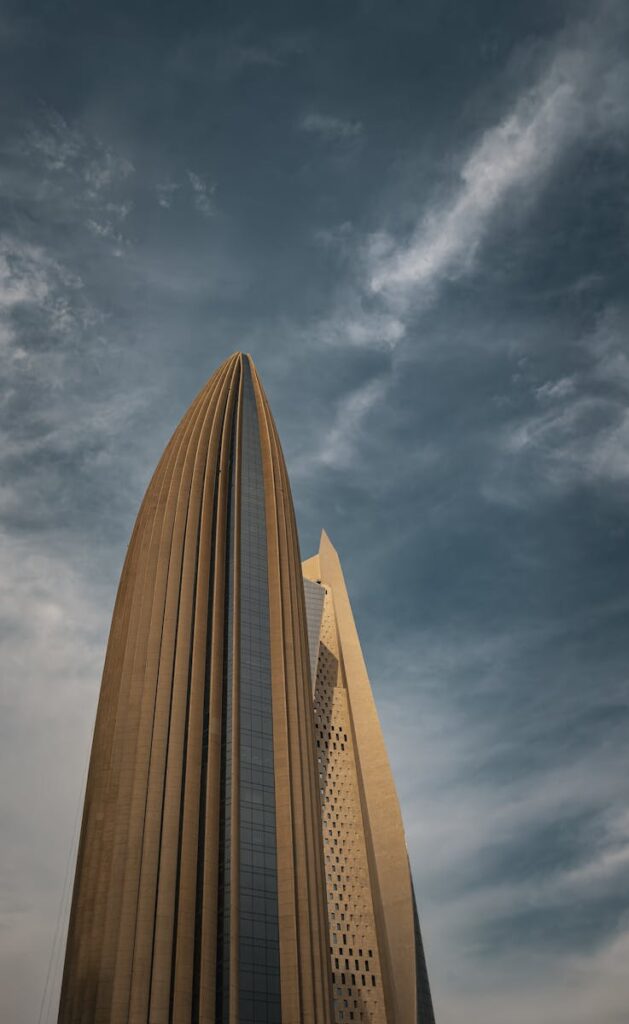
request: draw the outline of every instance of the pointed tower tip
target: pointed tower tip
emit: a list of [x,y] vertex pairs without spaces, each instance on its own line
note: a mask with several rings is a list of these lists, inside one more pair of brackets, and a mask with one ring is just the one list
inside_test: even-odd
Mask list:
[[243,353],[237,350],[230,353],[223,361],[219,367],[215,372],[217,373],[229,366],[233,366],[242,361],[243,357]]
[[320,539],[319,550],[320,552],[326,548],[332,551],[338,558],[338,554],[327,533],[324,528],[322,529]]
[[302,562],[302,570],[305,578],[321,582],[321,556],[327,555],[328,559],[331,557],[338,561],[338,554],[332,544],[328,535],[322,528],[318,552],[314,555]]
[[242,366],[247,361],[248,361],[250,368],[257,373],[257,370],[252,355],[242,350],[235,350],[228,356],[223,365],[238,363]]

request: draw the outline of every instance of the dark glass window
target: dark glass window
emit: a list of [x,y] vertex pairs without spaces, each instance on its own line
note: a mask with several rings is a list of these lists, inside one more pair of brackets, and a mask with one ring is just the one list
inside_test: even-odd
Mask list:
[[236,417],[234,417],[231,441],[231,453],[229,467],[227,540],[224,621],[225,625],[224,648],[222,721],[221,730],[221,778],[219,824],[219,844],[217,926],[216,1021],[220,1024],[227,1024],[229,1017],[229,964],[230,930],[232,761],[232,717],[233,633],[234,567],[234,543],[236,504],[234,482],[234,459],[236,428]]
[[258,417],[249,364],[245,358],[242,399],[242,413],[240,553],[240,856],[239,976],[241,1024],[281,1024],[276,852],[275,797],[266,525],[263,474]]

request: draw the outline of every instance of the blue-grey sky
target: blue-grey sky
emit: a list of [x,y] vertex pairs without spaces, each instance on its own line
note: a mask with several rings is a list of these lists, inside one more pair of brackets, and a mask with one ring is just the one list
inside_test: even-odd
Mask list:
[[235,348],[252,352],[276,417],[290,471],[305,557],[314,552],[324,526],[341,555],[401,797],[439,1024],[625,1024],[629,1017],[629,765],[627,676],[629,439],[629,10],[624,2],[452,0],[237,4],[0,0],[0,558],[0,1020],[26,1024],[54,1017],[63,941],[47,973],[80,799],[115,588],[135,514],[155,464],[180,416],[215,367]]

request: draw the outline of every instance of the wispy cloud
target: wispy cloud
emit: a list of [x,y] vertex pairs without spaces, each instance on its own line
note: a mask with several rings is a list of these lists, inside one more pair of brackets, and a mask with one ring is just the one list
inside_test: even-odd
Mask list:
[[504,453],[517,459],[522,456],[536,458],[543,465],[545,482],[559,489],[597,480],[624,482],[629,480],[629,407],[608,398],[581,395],[573,400],[558,399],[548,411],[530,417],[517,426],[509,428],[504,439]]
[[404,336],[406,332],[404,320],[394,312],[386,309],[375,309],[368,303],[362,302],[357,294],[349,291],[337,305],[332,314],[317,323],[314,334],[320,344],[325,345],[361,347],[372,347],[393,350]]
[[388,386],[384,377],[376,377],[343,397],[338,402],[332,424],[322,432],[321,442],[315,450],[301,456],[295,466],[295,476],[305,476],[324,467],[328,469],[339,469],[348,468],[353,458],[356,446],[365,429],[366,422],[375,406],[381,401]]
[[602,312],[594,330],[575,342],[575,351],[583,365],[571,374],[548,380],[532,388],[532,406],[526,413],[508,420],[496,437],[493,458],[488,457],[487,477],[482,488],[487,498],[508,503],[527,503],[543,494],[554,496],[583,485],[610,484],[626,486],[629,482],[629,360],[626,344],[629,318],[626,308],[616,307]]
[[336,116],[314,112],[310,112],[302,117],[299,124],[302,131],[316,135],[327,141],[338,141],[355,140],[363,134],[363,124],[357,120],[349,120]]
[[88,197],[95,198],[116,182],[129,177],[134,171],[133,164],[125,157],[115,152],[108,146],[76,125],[72,125],[56,111],[48,109],[44,112],[40,123],[31,125],[25,136],[23,144],[26,151],[40,156],[44,167],[49,171],[70,173],[83,184]]
[[[218,52],[214,56],[216,72],[220,78],[231,79],[252,69],[271,70],[282,68],[291,57],[302,54],[307,44],[307,36],[302,33],[281,33],[253,42],[247,39],[247,33],[237,32],[231,36],[219,40]],[[203,49],[216,51],[217,35],[213,34],[206,47],[201,43]]]
[[610,52],[606,37],[596,38],[597,25],[580,26],[578,41],[561,47],[535,83],[517,98],[511,110],[496,124],[485,131],[462,164],[459,185],[445,203],[427,207],[409,244],[401,246],[391,239],[389,252],[371,254],[370,290],[399,301],[428,302],[439,283],[469,271],[496,214],[504,208],[508,200],[515,204],[529,202],[571,147],[610,133],[626,131],[629,120],[623,98],[629,89],[629,59]]
[[41,249],[33,245],[10,239],[6,236],[0,240],[0,308],[8,314],[16,307],[24,303],[44,301],[50,290],[49,277],[51,269],[58,269],[55,261],[45,255]]
[[[64,524],[76,530],[79,516],[67,505],[66,481],[73,474],[103,473],[112,441],[142,409],[151,387],[124,378],[120,367],[134,357],[130,334],[113,311],[115,303],[103,304],[103,281],[120,255],[128,255],[131,245],[123,229],[134,208],[126,187],[132,175],[131,165],[81,128],[69,124],[53,112],[45,111],[40,124],[6,146],[2,156],[7,195],[21,216],[14,218],[14,230],[0,233],[0,387],[0,464],[3,472],[0,493],[0,523],[9,531],[38,530],[46,519],[63,531]],[[14,174],[16,154],[23,160],[24,174]]]
[[206,182],[201,176],[192,171],[188,171],[188,180],[193,193],[194,203],[197,209],[206,217],[211,217],[214,213],[214,206],[212,198],[215,192],[216,188],[215,184]]
[[[615,44],[604,18],[593,18],[560,37],[534,82],[525,83],[509,108],[496,123],[485,129],[461,160],[458,183],[447,198],[429,201],[421,212],[409,241],[383,230],[354,245],[354,276],[343,285],[335,310],[320,325],[319,336],[328,343],[393,348],[405,338],[410,320],[437,300],[442,284],[474,271],[482,247],[498,218],[517,216],[532,204],[573,148],[606,140],[626,139],[629,122],[625,97],[629,89],[629,59]],[[353,137],[359,132],[358,124],[313,114],[302,120],[302,128],[332,137]]]
[[[124,379],[119,369],[127,359],[124,336],[95,303],[85,282],[44,248],[8,237],[0,238],[0,397],[0,529],[7,529],[7,537],[25,530],[37,534],[46,522],[50,531],[77,531],[83,527],[79,499],[89,500],[88,479],[93,487],[98,478],[106,491],[113,444],[143,412],[151,389],[150,384]],[[71,504],[67,487],[68,479],[82,477],[85,485]],[[123,457],[130,480],[137,469],[129,451]]]
[[45,108],[37,122],[32,122],[18,142],[13,144],[13,157],[16,153],[28,159],[28,173],[15,177],[8,166],[5,170],[5,197],[38,206],[54,208],[56,219],[83,225],[93,236],[113,247],[113,254],[119,257],[129,250],[130,242],[125,230],[125,223],[134,207],[127,189],[133,180],[134,168],[130,160],[114,150],[77,123],[71,124],[56,111]]
[[[567,1000],[557,976],[572,976],[585,995],[593,977],[586,965],[605,962],[619,940],[625,949],[629,935],[621,904],[615,914],[607,910],[610,898],[625,888],[629,865],[629,828],[623,788],[627,759],[623,746],[610,741],[592,753],[595,738],[587,732],[582,743],[566,744],[582,715],[590,728],[611,698],[609,689],[589,687],[588,669],[573,672],[569,688],[542,693],[534,674],[546,672],[549,652],[562,640],[557,621],[546,621],[536,629],[526,623],[519,634],[458,631],[455,644],[451,622],[441,629],[415,628],[409,636],[400,633],[382,655],[376,695],[386,735],[396,738],[389,751],[400,786],[412,862],[416,867],[430,967],[438,979],[451,949],[460,950],[457,984],[446,984],[437,1004],[445,1019],[458,1019],[458,988],[468,996],[465,1018],[476,1024],[488,1019],[524,1022],[534,1005],[537,1019],[556,1024],[569,1020],[568,1005],[582,1024],[594,1019],[623,1020],[613,1015],[617,990],[604,997],[602,988],[585,1012]],[[507,1011],[508,997],[532,973],[536,978],[535,1000],[529,990],[523,1011]],[[522,669],[530,690],[525,699],[513,676]],[[624,979],[620,991],[629,995]]]
[[5,234],[0,237],[0,325],[6,358],[21,363],[31,358],[28,351],[21,343],[24,339],[24,331],[19,328],[19,317],[28,311],[44,325],[51,343],[62,336],[67,343],[79,331],[87,327],[94,329],[99,319],[98,314],[85,295],[82,279],[43,247]]
[[[625,96],[629,91],[629,59],[616,44],[605,18],[596,15],[559,35],[545,61],[535,63],[507,110],[496,122],[485,129],[461,158],[458,180],[449,195],[423,204],[410,240],[383,230],[362,238],[345,229],[320,233],[319,239],[341,248],[345,270],[330,312],[311,326],[310,334],[323,346],[379,349],[392,355],[409,339],[411,326],[437,302],[443,284],[476,271],[482,249],[496,223],[516,222],[533,204],[573,150],[594,144],[626,142],[629,123]],[[607,407],[615,425],[602,447],[592,450],[588,460],[592,466],[607,465],[607,473],[624,475],[626,461],[621,453],[629,430],[629,420]],[[301,128],[334,138],[357,137],[359,124],[313,114],[302,120]],[[522,442],[528,444],[534,432],[540,442],[545,432],[560,432],[564,427],[547,412],[543,420],[523,426]],[[582,414],[587,418],[590,409],[571,403],[567,433]]]
[[158,204],[165,209],[169,209],[172,205],[175,194],[180,188],[180,184],[176,182],[168,181],[156,185],[155,188]]

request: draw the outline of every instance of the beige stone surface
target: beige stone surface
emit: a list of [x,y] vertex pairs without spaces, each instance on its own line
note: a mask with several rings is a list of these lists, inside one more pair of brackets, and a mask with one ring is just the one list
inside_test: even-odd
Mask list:
[[318,554],[303,563],[303,576],[324,586],[326,592],[321,630],[315,693],[315,717],[322,796],[322,828],[324,840],[332,970],[334,975],[335,1022],[371,1021],[375,1024],[418,1024],[416,961],[412,885],[399,802],[338,555],[324,532]]
[[[77,864],[59,1015],[60,1024],[159,1024],[215,1021],[220,765],[225,620],[227,484],[233,422],[240,423],[244,359],[238,352],[223,364],[199,394],[174,433],[147,489],[131,538],[115,604],[97,712]],[[287,475],[275,425],[252,362],[250,366],[259,419],[266,509],[272,672],[282,1024],[327,1024],[331,1019],[327,922],[304,603],[297,532]],[[232,803],[236,810],[238,791],[238,659],[234,659],[232,686],[234,697]],[[238,828],[235,814],[231,848],[233,923],[238,919]],[[231,928],[231,1024],[237,1024],[237,927]],[[237,494],[239,486],[240,434],[237,428],[234,456]],[[236,581],[233,609],[239,607]],[[207,744],[202,737],[207,718]]]

